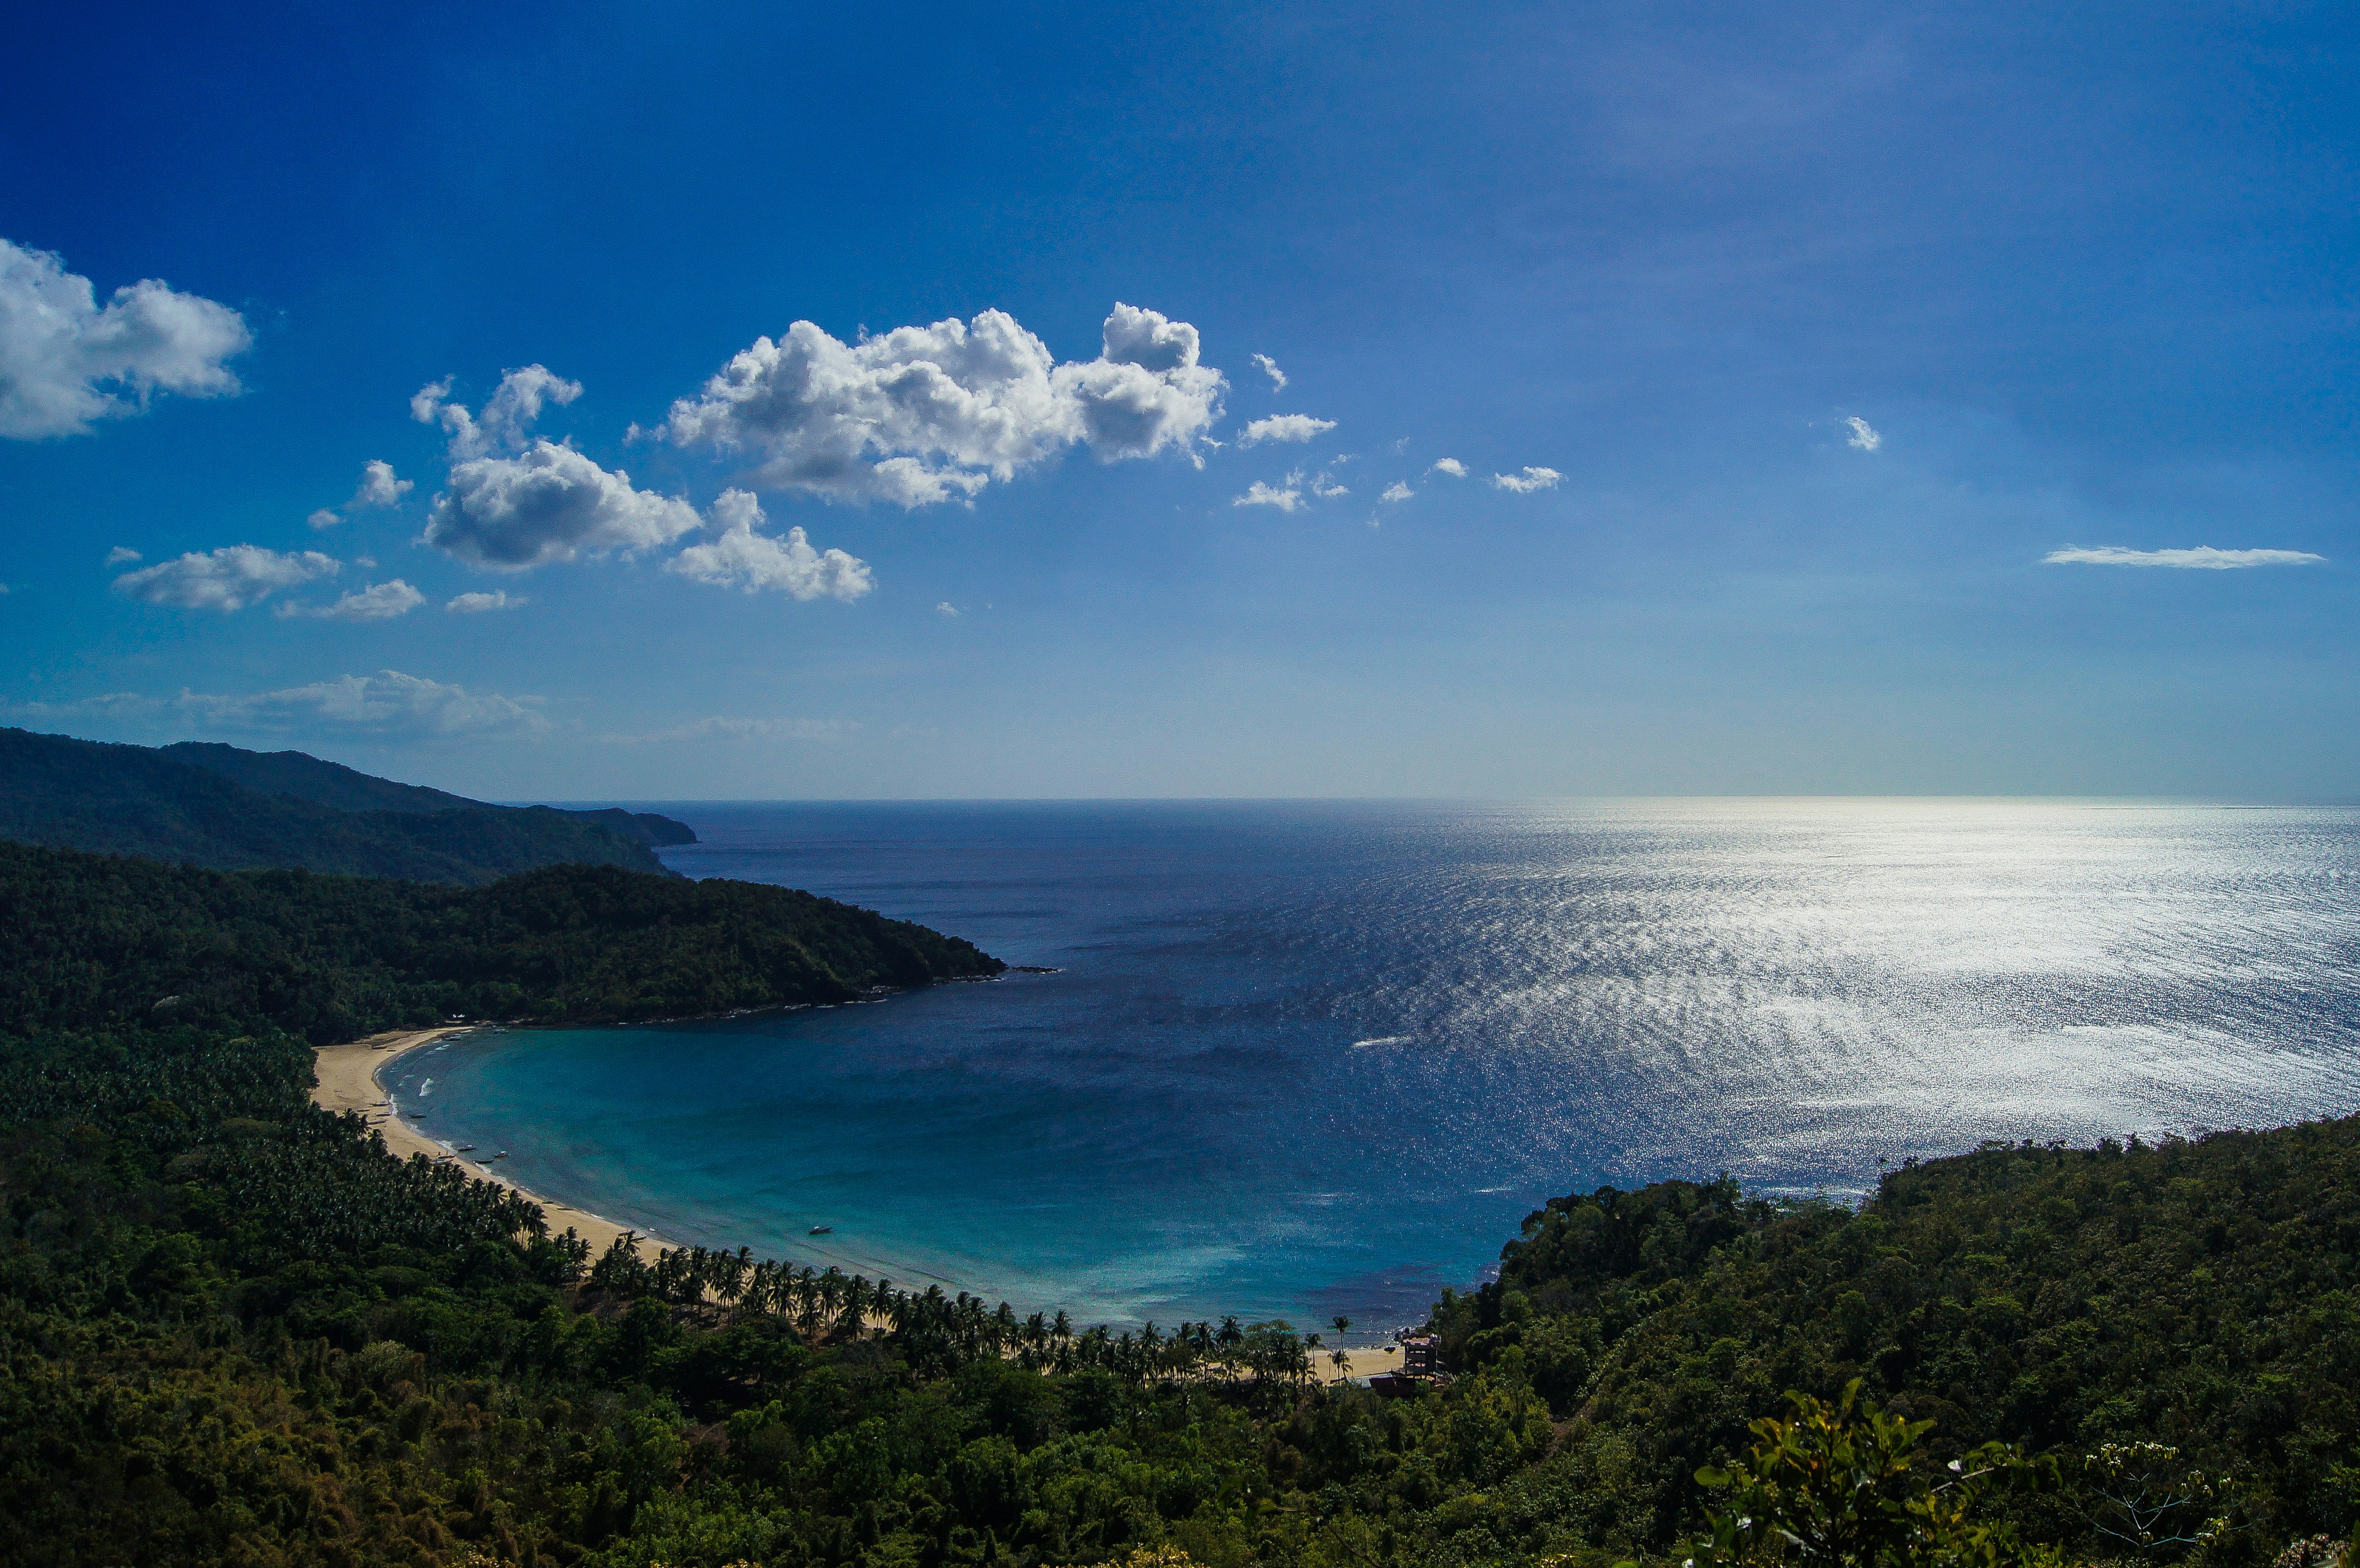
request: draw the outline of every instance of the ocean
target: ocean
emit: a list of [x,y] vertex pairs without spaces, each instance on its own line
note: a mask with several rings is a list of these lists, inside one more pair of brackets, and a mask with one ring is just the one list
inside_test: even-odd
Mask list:
[[1007,962],[1055,969],[839,1007],[661,1025],[477,1035],[399,1065],[396,1096],[432,1137],[509,1151],[508,1174],[535,1190],[665,1235],[1106,1321],[1351,1318],[1355,1342],[1419,1319],[1440,1288],[1478,1283],[1526,1213],[1557,1194],[1725,1171],[1761,1192],[1856,1198],[1890,1165],[2005,1140],[2184,1135],[2360,1111],[2360,812],[2096,802],[1781,800],[1603,803],[981,803],[663,806],[705,841],[663,853],[680,872],[796,885],[968,938]]

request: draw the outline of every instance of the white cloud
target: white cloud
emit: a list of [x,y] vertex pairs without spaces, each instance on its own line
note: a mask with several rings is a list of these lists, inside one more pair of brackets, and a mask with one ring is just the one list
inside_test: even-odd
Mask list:
[[471,693],[461,687],[387,669],[372,676],[348,675],[304,685],[247,695],[202,694],[184,689],[174,697],[158,698],[133,693],[114,693],[65,704],[15,704],[5,709],[13,715],[34,718],[97,718],[136,725],[235,732],[315,730],[324,726],[392,736],[540,736],[553,728],[541,711],[542,698]]
[[962,614],[957,608],[948,601],[940,601],[934,608],[936,613],[947,619],[957,619]]
[[595,738],[604,743],[628,745],[700,740],[785,740],[813,741],[829,741],[860,727],[857,722],[838,719],[785,718],[739,718],[716,717],[701,719],[665,729],[638,734],[606,734]]
[[1280,367],[1270,356],[1257,353],[1251,356],[1251,362],[1270,378],[1275,390],[1284,389],[1288,384],[1287,378]]
[[1463,463],[1455,458],[1446,456],[1436,461],[1430,467],[1429,472],[1439,472],[1454,477],[1463,477],[1467,476],[1468,470]]
[[1883,436],[1860,416],[1847,416],[1841,422],[1852,431],[1846,444],[1851,447],[1866,452],[1874,452],[1882,445]]
[[300,724],[324,723],[385,733],[447,735],[539,735],[552,728],[538,710],[541,698],[471,694],[461,687],[387,669],[373,676],[347,675],[311,685],[246,696],[210,696],[184,691],[170,706],[215,728],[279,729]]
[[995,478],[1001,481],[1076,444],[1087,444],[1105,461],[1150,456],[1170,446],[1189,454],[1220,413],[1221,372],[1199,363],[1199,337],[1193,325],[1119,302],[1103,323],[1101,356],[1091,361],[1057,364],[1045,344],[1002,311],[898,329],[847,345],[808,321],[796,321],[777,342],[765,335],[729,360],[695,398],[674,402],[661,433],[676,444],[744,452],[756,458],[755,482],[836,499],[889,501],[909,509],[971,498]]
[[525,444],[527,432],[547,403],[570,404],[582,395],[582,384],[562,378],[539,364],[506,372],[478,421],[464,406],[446,401],[452,378],[421,388],[410,400],[411,417],[419,422],[439,424],[450,436],[450,452],[454,459],[474,458],[497,450],[514,451]]
[[137,414],[159,390],[194,397],[231,396],[241,387],[224,363],[251,346],[250,335],[239,313],[209,300],[176,291],[158,280],[147,280],[117,290],[105,306],[98,306],[90,279],[67,272],[59,255],[24,248],[0,238],[0,436],[22,439],[90,433],[94,420]]
[[291,603],[281,603],[277,613],[283,618],[301,618],[358,622],[388,620],[404,615],[425,602],[423,594],[399,577],[344,594],[332,604],[316,608],[300,607]]
[[1525,466],[1520,475],[1494,475],[1491,482],[1495,488],[1513,493],[1524,494],[1554,488],[1560,483],[1562,476],[1556,470],[1545,466]]
[[509,595],[504,591],[483,592],[477,591],[459,594],[445,603],[445,610],[450,613],[473,614],[510,609],[519,608],[531,602],[528,598]]
[[319,552],[281,553],[242,543],[205,553],[191,553],[115,578],[115,589],[148,602],[187,608],[235,611],[268,597],[272,592],[334,575],[342,569],[339,562]]
[[1380,500],[1390,503],[1397,503],[1411,499],[1415,492],[1405,482],[1396,481],[1382,493]]
[[1267,441],[1295,443],[1306,443],[1336,427],[1336,422],[1322,420],[1304,414],[1284,414],[1252,421],[1245,426],[1239,438],[1240,445],[1253,445]]
[[1291,483],[1285,488],[1274,488],[1261,480],[1251,482],[1248,492],[1233,499],[1232,505],[1238,507],[1267,505],[1275,507],[1284,511],[1292,512],[1303,505],[1300,493]]
[[623,470],[608,471],[573,448],[538,438],[520,455],[475,457],[453,466],[445,492],[436,498],[424,534],[425,541],[477,565],[504,570],[521,570],[607,550],[631,552],[665,543],[700,526],[697,513],[687,502],[635,488]]
[[141,552],[123,546],[116,546],[110,550],[104,559],[104,565],[111,567],[139,561],[142,557]]
[[344,520],[342,514],[332,509],[322,508],[316,510],[307,516],[307,524],[316,531],[322,531],[339,525]]
[[390,464],[382,460],[371,460],[365,464],[362,477],[354,495],[343,509],[347,512],[371,509],[388,509],[397,506],[414,487],[414,481],[399,478]]
[[1324,471],[1312,480],[1310,487],[1312,493],[1320,499],[1332,499],[1350,493],[1348,488],[1333,481],[1329,474]]
[[802,527],[791,528],[783,540],[754,532],[766,519],[754,495],[736,488],[724,491],[711,508],[716,538],[687,548],[665,565],[665,569],[706,584],[740,587],[748,593],[774,588],[803,601],[826,596],[851,602],[869,592],[874,585],[868,565],[839,549],[814,550]]
[[2225,550],[2206,546],[2144,551],[2112,546],[2090,548],[2064,547],[2044,557],[2044,564],[2060,564],[2195,569],[2230,569],[2276,565],[2302,565],[2324,563],[2325,557],[2314,554],[2279,549]]
[[449,382],[432,384],[412,397],[412,415],[450,432],[453,461],[445,490],[433,499],[423,540],[475,565],[497,570],[521,570],[607,550],[629,552],[661,545],[700,526],[701,519],[686,501],[634,488],[626,471],[608,471],[570,445],[528,435],[528,427],[547,402],[567,403],[578,397],[581,388],[536,365],[507,374],[478,421],[464,406],[445,401]]

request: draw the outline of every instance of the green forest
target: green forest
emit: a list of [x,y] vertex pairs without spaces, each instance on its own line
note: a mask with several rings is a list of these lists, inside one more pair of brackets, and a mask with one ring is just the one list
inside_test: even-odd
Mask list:
[[695,840],[685,826],[654,814],[501,806],[380,779],[298,752],[256,753],[220,744],[183,743],[157,750],[0,728],[0,839],[139,856],[217,869],[300,867],[317,872],[478,885],[531,868],[569,863],[602,864],[669,876],[651,847]]
[[1751,1197],[1725,1178],[1568,1195],[1526,1219],[1492,1282],[1435,1303],[1450,1375],[1400,1397],[1316,1381],[1339,1324],[1074,1325],[1049,1302],[995,1304],[711,1252],[597,1255],[522,1199],[422,1159],[396,1160],[365,1124],[310,1106],[311,1043],[450,1013],[583,1019],[765,1004],[994,971],[967,944],[786,890],[558,867],[467,890],[276,871],[223,872],[19,846],[0,849],[0,1562],[15,1564],[765,1564],[767,1568],[1074,1564],[1425,1568],[1762,1563],[2244,1564],[2327,1563],[2360,1520],[2360,1123],[2084,1148],[1999,1145],[1892,1171],[1862,1206]]

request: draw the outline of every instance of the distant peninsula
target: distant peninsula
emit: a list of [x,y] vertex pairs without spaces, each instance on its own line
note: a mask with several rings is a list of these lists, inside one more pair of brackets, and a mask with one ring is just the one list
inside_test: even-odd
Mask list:
[[221,744],[189,742],[156,749],[0,729],[0,838],[45,846],[129,855],[224,871],[276,867],[478,887],[516,872],[558,864],[601,865],[669,876],[653,848],[696,841],[686,825],[654,814],[503,806],[378,778],[296,751],[259,753]]

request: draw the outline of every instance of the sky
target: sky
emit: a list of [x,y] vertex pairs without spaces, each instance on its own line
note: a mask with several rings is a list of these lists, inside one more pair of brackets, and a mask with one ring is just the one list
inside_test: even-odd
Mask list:
[[131,7],[96,49],[60,7],[17,23],[18,72],[0,112],[0,723],[104,740],[290,748],[491,799],[1972,794],[2360,800],[2360,509],[2355,509],[2355,19],[2344,6],[1473,5],[634,5]]

